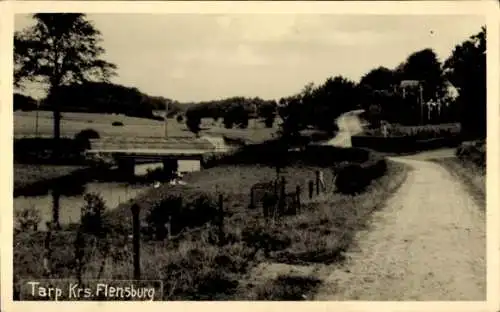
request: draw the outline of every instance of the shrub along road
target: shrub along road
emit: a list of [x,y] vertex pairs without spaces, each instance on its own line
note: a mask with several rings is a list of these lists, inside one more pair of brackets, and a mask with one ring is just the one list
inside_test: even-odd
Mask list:
[[358,237],[359,251],[350,252],[346,265],[341,269],[336,268],[328,273],[323,285],[314,300],[482,300],[486,300],[486,232],[485,215],[468,194],[461,183],[455,179],[446,169],[436,163],[399,157],[395,157],[391,159],[412,167],[405,182],[388,202],[384,208],[374,213],[371,229],[360,233]]

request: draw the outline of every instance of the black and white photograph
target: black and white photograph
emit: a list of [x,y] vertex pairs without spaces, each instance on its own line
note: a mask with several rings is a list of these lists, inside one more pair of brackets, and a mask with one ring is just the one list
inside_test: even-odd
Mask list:
[[319,12],[243,13],[167,13],[152,12],[71,12],[49,10],[14,14],[12,79],[13,149],[13,242],[12,292],[14,301],[487,301],[487,139],[487,55],[488,21],[486,13],[454,14],[383,14]]

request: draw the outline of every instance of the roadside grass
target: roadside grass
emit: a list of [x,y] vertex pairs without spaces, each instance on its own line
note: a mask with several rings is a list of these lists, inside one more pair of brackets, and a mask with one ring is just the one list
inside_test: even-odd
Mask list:
[[[216,168],[211,172],[195,174],[189,178],[192,183],[198,183],[199,187],[208,188],[210,179],[226,175],[226,179],[216,181],[228,195],[226,202],[228,214],[224,224],[225,244],[218,245],[215,238],[217,234],[216,228],[208,224],[196,231],[183,234],[181,238],[169,242],[143,240],[141,244],[141,255],[142,279],[162,279],[164,283],[163,300],[239,300],[249,295],[268,300],[299,300],[298,295],[313,289],[317,283],[314,278],[296,279],[284,276],[281,280],[265,285],[263,289],[249,288],[243,282],[250,269],[263,261],[272,261],[292,263],[330,263],[342,260],[342,254],[351,244],[356,231],[367,223],[369,214],[381,204],[404,180],[406,169],[398,164],[389,162],[387,175],[374,181],[365,193],[357,196],[350,196],[332,193],[307,204],[306,210],[301,215],[286,217],[283,221],[272,225],[264,221],[259,210],[246,210],[247,186],[256,181],[270,177],[273,172],[272,168],[250,166],[239,168],[234,167]],[[89,240],[86,247],[88,257],[82,275],[86,278],[98,278],[129,279],[133,271],[131,243],[127,236],[115,234],[100,242]],[[42,260],[44,252],[43,233],[31,232],[14,234],[14,269],[17,288],[21,279],[43,277]],[[71,245],[76,235],[70,232],[55,232],[51,241],[53,278],[73,278],[75,274],[75,252]],[[301,168],[287,168],[286,174],[292,182],[300,182],[312,175],[311,167]],[[235,177],[248,176],[252,178],[241,178],[245,182],[235,183]]]
[[[85,129],[91,128],[97,131],[101,137],[139,137],[164,138],[165,134],[164,122],[156,120],[121,115],[86,113],[64,112],[61,123],[61,133],[63,137],[73,137],[79,132]],[[254,119],[250,123],[251,127],[244,129],[232,128],[234,129],[226,129],[219,123],[215,123],[203,121],[201,135],[208,135],[225,136],[235,139],[242,139],[251,143],[262,142],[273,138],[277,132],[278,127],[276,122],[274,128],[267,128],[260,122],[256,122],[254,127]],[[34,136],[36,133],[36,112],[24,112],[16,111],[14,114],[14,137]],[[53,119],[52,112],[40,111],[38,117],[38,136],[51,137],[53,134]],[[183,137],[192,138],[196,136],[188,130],[184,122],[180,123],[173,118],[168,121],[167,131],[169,136],[174,137]],[[120,122],[124,126],[117,127],[112,125],[113,122]]]
[[479,166],[470,161],[460,159],[456,157],[451,158],[433,159],[433,161],[441,165],[445,168],[462,183],[481,209],[486,210],[486,169]]
[[[369,226],[372,212],[382,207],[385,202],[393,195],[406,179],[409,168],[403,164],[389,161],[387,174],[373,182],[365,192],[357,196],[349,196],[334,194],[317,203],[312,204],[307,213],[287,219],[281,227],[274,229],[275,233],[282,233],[281,241],[288,242],[287,247],[270,253],[267,259],[276,263],[283,263],[294,266],[298,265],[305,266],[326,265],[341,263],[344,259],[344,252],[354,247],[356,243],[354,239],[357,232]],[[295,273],[282,273],[277,280],[267,278],[265,273],[258,273],[264,276],[247,276],[248,282],[242,284],[239,294],[247,300],[260,300],[256,298],[268,298],[268,300],[303,300],[317,288],[316,281],[322,279],[314,273],[303,275],[297,280]],[[297,285],[283,285],[282,281],[288,279],[299,281]]]
[[315,292],[315,290],[321,285],[321,281],[318,277],[306,276],[280,275],[276,279],[267,281],[263,287],[259,288],[256,300],[277,301],[294,301],[307,300],[308,295]]

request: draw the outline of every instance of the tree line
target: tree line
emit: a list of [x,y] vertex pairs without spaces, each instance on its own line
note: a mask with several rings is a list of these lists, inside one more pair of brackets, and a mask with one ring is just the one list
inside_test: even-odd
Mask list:
[[[428,48],[413,53],[395,68],[377,67],[362,76],[358,84],[340,75],[328,78],[323,84],[316,86],[312,83],[307,84],[299,93],[279,100],[279,113],[283,120],[282,132],[292,136],[309,126],[333,133],[337,129],[333,121],[344,112],[364,108],[366,119],[376,126],[383,120],[393,123],[409,125],[417,125],[421,123],[439,123],[460,122],[465,135],[472,137],[486,137],[486,30],[483,26],[479,32],[455,47],[450,56],[442,64],[433,50]],[[454,96],[449,90],[451,85],[458,90],[458,97]],[[434,106],[420,106],[420,100],[424,103],[433,102]],[[403,87],[406,81],[410,87]],[[417,82],[416,86],[411,84]]]
[[[168,103],[170,116],[185,114],[185,122],[189,129],[196,133],[200,131],[201,119],[208,117],[218,120],[222,117],[224,126],[246,128],[250,118],[259,118],[269,127],[273,126],[275,117],[279,115],[282,120],[281,130],[283,135],[294,136],[304,129],[313,128],[332,133],[336,131],[335,119],[342,113],[359,108],[366,110],[365,117],[375,124],[382,120],[410,125],[422,123],[422,113],[419,101],[440,103],[438,116],[424,122],[444,122],[459,121],[470,136],[484,136],[486,132],[486,30],[483,26],[479,33],[455,47],[448,59],[441,63],[433,50],[428,48],[415,52],[394,69],[379,67],[373,69],[364,75],[358,83],[340,75],[329,77],[319,86],[309,82],[299,93],[274,100],[255,98],[235,97],[198,103],[182,103],[166,98],[146,95],[137,89],[110,83],[110,78],[116,75],[117,66],[102,59],[101,34],[84,14],[67,13],[63,14],[40,13],[33,15],[35,25],[14,34],[14,87],[21,90],[26,82],[44,82],[49,86],[48,94],[40,107],[54,112],[54,138],[60,138],[60,120],[62,111],[87,111],[109,113],[121,113],[134,116],[154,118],[153,110],[163,110]],[[28,97],[15,94],[15,108],[25,108],[36,103]],[[452,98],[446,90],[450,84],[459,90],[458,98]],[[410,83],[403,90],[400,85],[405,81]],[[418,82],[417,89],[411,82]]]

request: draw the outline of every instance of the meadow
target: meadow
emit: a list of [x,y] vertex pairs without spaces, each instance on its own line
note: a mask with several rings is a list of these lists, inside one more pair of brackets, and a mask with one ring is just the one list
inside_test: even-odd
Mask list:
[[[73,137],[82,130],[91,128],[97,131],[101,137],[140,137],[165,138],[165,129],[163,121],[112,114],[103,114],[72,112],[62,112],[61,129],[62,137]],[[242,139],[249,142],[261,142],[270,139],[274,137],[278,128],[278,120],[273,128],[267,128],[260,122],[254,119],[250,120],[248,129],[237,129],[239,128],[228,129],[224,128],[221,121],[214,122],[212,118],[206,118],[202,120],[200,135],[226,136],[236,139]],[[16,111],[14,114],[14,137],[31,137],[37,135],[37,111]],[[53,136],[53,120],[52,113],[47,111],[38,111],[38,136],[47,137]],[[172,137],[186,137],[190,138],[196,136],[188,130],[184,122],[179,122],[175,119],[169,119],[167,129],[168,135]],[[121,122],[124,126],[112,126],[113,122]]]

